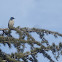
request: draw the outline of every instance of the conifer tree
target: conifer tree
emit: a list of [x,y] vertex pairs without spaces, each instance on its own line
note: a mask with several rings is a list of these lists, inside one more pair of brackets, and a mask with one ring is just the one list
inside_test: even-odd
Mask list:
[[[45,38],[45,35],[47,35],[47,36],[51,34],[52,35],[56,38],[59,36],[62,37],[62,33],[61,35],[60,33],[47,30],[43,29],[31,28],[25,28],[27,27],[21,28],[18,26],[19,27],[14,28],[16,27],[13,27],[10,29],[7,28],[3,29],[0,28],[0,32],[1,31],[4,33],[0,33],[0,43],[4,45],[5,47],[6,43],[9,47],[10,48],[11,48],[11,44],[13,44],[13,45],[17,50],[17,52],[15,53],[8,54],[4,52],[0,49],[0,62],[39,62],[37,61],[42,59],[37,59],[38,55],[37,57],[38,53],[40,54],[44,54],[42,55],[47,58],[50,62],[55,62],[54,58],[53,60],[52,58],[48,53],[48,51],[51,51],[56,60],[58,60],[59,56],[62,55],[62,43],[61,42],[57,45],[54,43],[53,42],[50,46],[48,39]],[[32,33],[36,33],[39,37],[41,40],[42,41],[38,41],[30,34]],[[16,31],[16,35],[17,33],[19,36],[19,38],[14,38],[12,34],[11,35],[12,31]],[[26,51],[24,50],[28,47],[30,50],[31,51]],[[31,47],[26,46],[26,44],[30,46]]]

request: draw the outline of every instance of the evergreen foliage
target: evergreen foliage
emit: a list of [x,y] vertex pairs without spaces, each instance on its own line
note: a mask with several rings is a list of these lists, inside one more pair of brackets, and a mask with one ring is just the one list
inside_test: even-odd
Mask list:
[[[54,36],[56,39],[58,36],[62,37],[62,33],[61,35],[60,33],[47,30],[43,29],[32,28],[28,28],[24,27],[26,28],[21,28],[18,26],[19,27],[14,28],[16,27],[13,27],[10,29],[7,28],[3,29],[0,28],[0,32],[1,31],[4,33],[0,33],[0,43],[2,43],[5,47],[6,43],[9,47],[10,49],[11,47],[11,45],[12,43],[17,50],[17,52],[15,53],[8,54],[4,52],[2,52],[1,48],[0,51],[0,62],[30,62],[28,61],[34,62],[38,62],[39,59],[37,59],[37,55],[38,53],[43,54],[43,56],[47,58],[47,60],[48,58],[50,62],[55,62],[48,53],[48,51],[51,51],[56,60],[58,60],[60,54],[61,56],[62,54],[62,44],[60,41],[59,45],[57,45],[54,43],[53,42],[50,46],[49,42],[45,37],[45,35],[49,35],[50,34]],[[42,40],[41,41],[37,41],[34,37],[32,37],[31,33],[36,33],[36,34],[40,36],[38,37]],[[11,31],[16,31],[16,34],[20,35],[19,36],[19,38],[15,38],[11,35]],[[26,44],[30,45],[29,49],[30,47],[30,51],[25,51],[26,45]],[[37,47],[33,46],[35,45],[39,46]]]

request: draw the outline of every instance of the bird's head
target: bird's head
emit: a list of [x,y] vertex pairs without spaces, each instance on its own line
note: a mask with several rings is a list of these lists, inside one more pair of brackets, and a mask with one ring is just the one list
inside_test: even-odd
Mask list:
[[12,20],[16,18],[12,17],[9,19]]

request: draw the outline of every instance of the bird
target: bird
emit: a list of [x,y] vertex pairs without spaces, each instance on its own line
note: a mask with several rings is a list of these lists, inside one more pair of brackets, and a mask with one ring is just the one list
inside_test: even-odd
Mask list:
[[8,28],[11,29],[14,25],[14,19],[16,18],[12,17],[11,17],[8,23]]

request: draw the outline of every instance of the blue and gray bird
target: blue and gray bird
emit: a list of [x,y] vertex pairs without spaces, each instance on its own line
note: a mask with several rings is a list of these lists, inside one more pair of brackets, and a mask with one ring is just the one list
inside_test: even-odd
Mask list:
[[8,28],[11,29],[12,28],[14,24],[14,19],[16,18],[12,17],[11,17],[8,23]]

